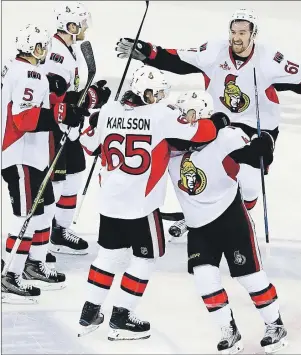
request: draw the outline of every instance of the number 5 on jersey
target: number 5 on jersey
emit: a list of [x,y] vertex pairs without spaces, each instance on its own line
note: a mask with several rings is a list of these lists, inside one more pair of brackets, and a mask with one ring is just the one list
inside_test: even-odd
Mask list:
[[[108,172],[118,168],[125,173],[132,175],[140,175],[144,173],[149,169],[151,162],[151,156],[148,150],[140,147],[135,148],[135,143],[142,142],[151,145],[152,136],[148,135],[134,135],[130,134],[125,136],[125,137],[119,134],[109,134],[106,138],[103,144],[102,149],[102,153]],[[125,158],[131,158],[137,156],[141,158],[140,166],[136,167],[133,167],[125,163]],[[117,142],[121,146],[125,144],[124,153],[119,149],[115,147],[109,147],[113,142]],[[119,160],[118,164],[114,166],[113,161],[113,155],[117,156]]]

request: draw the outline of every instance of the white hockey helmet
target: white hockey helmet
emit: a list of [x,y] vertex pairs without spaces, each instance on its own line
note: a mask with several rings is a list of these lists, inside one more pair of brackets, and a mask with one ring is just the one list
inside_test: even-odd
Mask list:
[[[56,26],[57,30],[65,31],[69,34],[74,35],[79,35],[82,27],[88,28],[91,24],[91,14],[81,2],[68,1],[59,5],[55,10],[56,22]],[[78,28],[78,33],[72,34],[74,33],[69,32],[68,27],[69,23],[75,23]]]
[[255,13],[254,10],[250,9],[239,9],[234,12],[229,23],[229,30],[231,30],[231,26],[234,20],[234,22],[237,20],[244,20],[249,22],[253,25],[252,38],[254,38],[258,32],[257,18]]
[[132,92],[139,96],[145,104],[146,103],[145,98],[145,94],[144,96],[146,90],[152,90],[153,95],[156,99],[156,102],[158,102],[163,98],[167,98],[169,93],[170,85],[166,82],[165,76],[163,72],[153,67],[144,65],[134,72],[131,84],[131,88]]
[[209,118],[213,113],[213,100],[210,94],[205,91],[201,90],[195,91],[191,90],[183,93],[178,97],[177,102],[177,106],[179,106],[185,116],[189,110],[195,110],[196,114],[196,119]]
[[[29,24],[22,29],[21,29],[16,37],[16,49],[23,53],[30,54],[39,60],[44,58],[50,48],[51,42],[51,38],[50,34],[47,29],[35,25]],[[41,56],[36,56],[34,53],[37,44],[40,44],[44,51]]]

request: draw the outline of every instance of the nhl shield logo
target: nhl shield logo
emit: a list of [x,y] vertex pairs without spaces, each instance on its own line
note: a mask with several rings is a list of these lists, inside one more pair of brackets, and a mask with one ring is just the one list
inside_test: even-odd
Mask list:
[[240,254],[240,252],[239,251],[235,251],[234,254],[234,263],[238,265],[242,265],[241,266],[245,264],[246,262],[246,257],[244,255]]
[[143,255],[147,255],[148,253],[148,249],[145,247],[141,247],[140,250],[141,250],[141,254]]

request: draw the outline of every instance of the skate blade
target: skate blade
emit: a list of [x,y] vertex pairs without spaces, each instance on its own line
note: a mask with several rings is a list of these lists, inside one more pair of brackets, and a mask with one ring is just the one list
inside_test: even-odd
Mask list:
[[238,342],[234,344],[235,345],[231,347],[231,348],[220,351],[219,350],[219,354],[237,354],[243,351],[244,347],[243,348],[243,344],[241,340],[238,341]]
[[264,347],[264,353],[266,354],[270,354],[275,353],[284,348],[288,345],[288,343],[286,339],[286,337],[285,337],[281,339],[280,340],[280,341],[274,344],[269,345]]
[[66,283],[64,282],[55,283],[40,281],[42,280],[23,280],[24,284],[25,284],[40,288],[42,292],[43,291],[51,291],[60,290],[66,287]]
[[76,255],[87,255],[88,253],[88,249],[80,250],[71,249],[71,248],[64,246],[58,246],[50,243],[49,248],[50,251],[59,254]]
[[39,302],[39,296],[22,296],[9,293],[6,293],[2,292],[1,298],[3,303],[18,305],[27,305],[38,304]]
[[82,325],[78,326],[81,328],[79,328],[78,337],[82,337],[87,335],[95,331],[100,325],[100,324],[95,325],[93,324],[94,325],[84,326],[80,326]]
[[112,341],[129,340],[141,340],[150,338],[151,334],[150,331],[142,332],[133,332],[125,330],[119,329],[111,329],[109,332],[108,336],[108,340]]

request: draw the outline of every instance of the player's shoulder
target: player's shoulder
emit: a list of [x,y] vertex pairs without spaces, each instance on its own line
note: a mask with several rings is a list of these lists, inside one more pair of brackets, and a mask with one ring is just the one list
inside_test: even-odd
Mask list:
[[245,143],[246,145],[249,141],[249,139],[245,132],[240,128],[238,127],[228,126],[220,130],[219,131],[216,140],[220,143],[222,143],[226,141],[235,140],[243,140]]
[[283,50],[279,48],[274,47],[270,45],[268,45],[261,43],[256,43],[257,50],[259,53],[260,59],[264,61],[265,63],[269,62],[271,65],[274,64],[279,64],[284,60],[285,54]]

